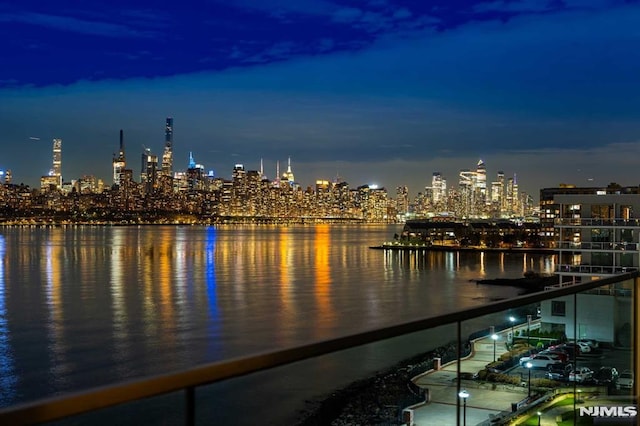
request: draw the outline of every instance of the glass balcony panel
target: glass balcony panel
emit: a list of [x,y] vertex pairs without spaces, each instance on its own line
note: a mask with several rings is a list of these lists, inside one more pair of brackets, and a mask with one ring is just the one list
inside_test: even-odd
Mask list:
[[[563,422],[569,422],[579,415],[587,416],[586,402],[612,406],[631,405],[638,385],[621,378],[636,365],[637,332],[636,323],[637,290],[635,280],[609,279],[597,287],[569,295],[572,286],[559,290],[560,296],[541,291],[523,301],[545,297],[540,302],[525,304],[517,298],[504,311],[485,306],[491,314],[467,317],[462,321],[343,350],[200,387],[195,392],[196,424],[328,424],[337,419],[336,424],[395,424],[412,422],[416,425],[437,424],[473,424],[500,419],[528,418],[525,424],[550,424],[560,416]],[[185,391],[180,391],[72,417],[52,424],[179,424],[185,417]],[[556,368],[561,364],[569,364],[571,369]],[[457,344],[458,329],[462,338],[461,344]],[[263,359],[268,365],[270,353]],[[430,404],[419,404],[428,399]]]

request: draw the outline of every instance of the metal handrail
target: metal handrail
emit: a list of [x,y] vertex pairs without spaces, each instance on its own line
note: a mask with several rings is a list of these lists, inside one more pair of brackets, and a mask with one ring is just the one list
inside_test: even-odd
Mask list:
[[555,267],[555,272],[562,274],[601,274],[614,275],[638,271],[638,267],[634,266],[589,265],[557,264]]
[[595,250],[600,251],[629,252],[635,252],[640,250],[639,243],[623,241],[602,242],[584,241],[580,242],[566,241],[561,241],[557,244],[556,248],[561,250],[565,249],[574,250]]
[[606,226],[629,227],[640,227],[640,219],[609,218],[608,219],[590,218],[556,218],[553,223],[557,226]]
[[184,390],[186,394],[186,424],[194,424],[194,388],[264,370],[347,349],[436,327],[455,323],[459,324],[470,319],[547,300],[551,298],[565,296],[640,277],[640,271],[625,274],[517,297],[446,314],[371,330],[354,334],[286,349],[264,352],[249,356],[207,364],[186,370],[149,377],[38,400],[0,409],[0,424],[13,425],[41,423],[81,414],[129,402]]

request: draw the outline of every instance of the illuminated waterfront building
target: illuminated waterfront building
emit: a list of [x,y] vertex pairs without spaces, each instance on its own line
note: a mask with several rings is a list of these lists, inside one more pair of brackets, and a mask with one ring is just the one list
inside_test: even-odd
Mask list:
[[569,277],[574,281],[590,280],[640,269],[640,217],[635,217],[640,210],[640,195],[637,187],[610,187],[608,188],[598,188],[586,194],[556,194],[553,198],[554,203],[558,206],[559,216],[555,221],[558,237],[559,264],[557,273],[562,277]]

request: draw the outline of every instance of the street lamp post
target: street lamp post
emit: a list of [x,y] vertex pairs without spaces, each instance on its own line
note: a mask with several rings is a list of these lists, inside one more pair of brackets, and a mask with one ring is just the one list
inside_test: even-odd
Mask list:
[[463,426],[466,426],[466,402],[467,398],[471,395],[465,390],[461,390],[458,394],[459,397],[462,398],[463,402]]
[[493,362],[497,361],[496,360],[496,341],[497,341],[499,337],[498,335],[494,333],[494,334],[491,335],[491,339],[493,340]]
[[530,315],[531,314],[527,315],[527,350],[530,350],[530,329],[532,316]]
[[534,365],[530,362],[527,362],[526,365],[525,365],[528,370],[528,397],[532,396],[531,395],[531,370],[533,366]]
[[542,425],[541,424],[541,418],[542,412],[538,411],[537,413],[538,417],[538,426]]
[[515,341],[514,326],[516,319],[514,316],[510,316],[509,319],[509,320],[511,324],[511,343],[512,345]]

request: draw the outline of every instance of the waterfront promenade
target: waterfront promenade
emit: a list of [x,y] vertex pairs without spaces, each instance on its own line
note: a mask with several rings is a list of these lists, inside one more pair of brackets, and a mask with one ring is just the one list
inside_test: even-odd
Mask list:
[[[429,397],[429,402],[414,408],[414,425],[421,426],[451,424],[456,420],[456,412],[457,392],[456,385],[457,361],[443,365],[440,369],[427,372],[414,379],[414,383],[424,389],[428,389]],[[470,395],[467,400],[466,417],[468,425],[478,425],[503,412],[511,412],[511,404],[524,399],[527,395],[527,387],[511,385],[497,385],[493,390],[493,384],[489,383],[482,384],[472,380],[462,380],[461,388],[467,390]],[[471,355],[461,360],[461,372],[474,374],[481,370],[494,359],[494,341],[488,336],[474,341]],[[500,342],[496,347],[496,358],[506,351],[504,344],[508,329],[498,333]],[[514,328],[526,328],[526,325]]]

